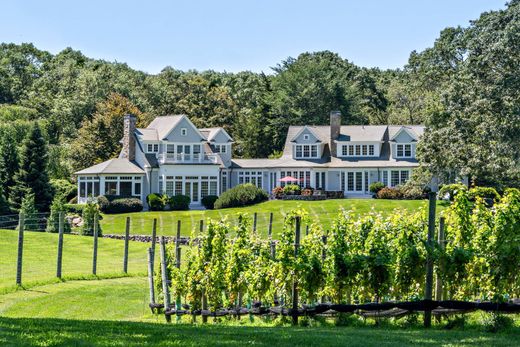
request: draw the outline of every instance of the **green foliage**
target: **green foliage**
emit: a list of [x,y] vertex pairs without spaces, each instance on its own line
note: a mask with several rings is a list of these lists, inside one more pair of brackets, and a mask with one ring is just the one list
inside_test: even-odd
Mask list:
[[55,198],[58,197],[63,200],[68,201],[77,195],[77,185],[74,184],[65,179],[51,179],[50,181],[54,194]]
[[371,183],[369,187],[369,191],[374,194],[377,194],[381,189],[385,188],[385,185],[381,182],[373,182],[375,183]]
[[447,199],[453,202],[455,198],[458,193],[463,191],[467,191],[467,187],[463,184],[458,183],[456,184],[448,184],[444,185],[440,188],[438,196],[442,199]]
[[18,150],[13,133],[11,130],[1,132],[0,145],[0,192],[6,199],[10,196],[11,188],[16,185],[15,176],[19,169],[19,163]]
[[3,193],[0,192],[0,215],[10,214],[11,212],[8,202],[5,198],[3,194]]
[[25,138],[20,156],[20,167],[14,178],[16,185],[10,189],[10,202],[14,208],[20,207],[21,199],[28,193],[33,193],[38,210],[43,211],[48,210],[52,197],[52,190],[47,173],[47,145],[37,122],[31,128],[26,139]]
[[494,187],[474,187],[469,190],[469,196],[470,201],[475,201],[478,197],[484,199],[489,199],[493,201],[500,200],[500,196]]
[[299,195],[301,191],[301,189],[299,185],[293,184],[288,184],[283,187],[283,193],[287,195]]
[[76,204],[66,203],[68,204],[64,204],[65,211],[68,213],[82,215],[84,207],[87,205],[85,204]]
[[102,235],[101,225],[100,227],[99,223],[99,208],[97,203],[93,200],[89,199],[85,205],[82,212],[83,225],[81,227],[81,235],[93,236],[95,227],[94,226],[96,222],[97,224],[98,237]]
[[152,193],[147,196],[147,202],[150,210],[153,211],[163,211],[168,201],[168,197],[165,195],[158,194],[156,193]]
[[397,188],[385,187],[381,189],[380,189],[376,195],[377,199],[402,199],[403,197],[402,192]]
[[218,209],[232,207],[237,207],[251,205],[264,201],[268,199],[268,194],[263,190],[251,184],[245,184],[241,185],[238,185],[224,192],[220,196],[216,201],[214,205],[215,209]]
[[[111,201],[106,205],[106,204],[99,205],[101,212],[109,214],[129,213],[142,211],[143,205],[139,198],[118,198]],[[99,197],[97,202],[99,203]]]
[[209,195],[204,197],[203,197],[201,201],[202,205],[207,209],[214,209],[214,205],[215,203],[218,198],[218,196],[214,195]]
[[71,226],[65,218],[65,214],[66,210],[65,205],[63,201],[63,196],[56,196],[53,200],[51,205],[49,218],[47,220],[47,224],[46,231],[48,232],[55,233],[59,232],[59,217],[60,213],[64,213],[63,222],[63,229],[64,233],[71,233]]
[[186,195],[175,195],[171,197],[170,197],[168,201],[169,206],[170,210],[178,211],[183,210],[189,210],[189,206],[191,201],[190,197]]
[[20,209],[20,213],[23,213],[24,217],[24,229],[32,231],[41,231],[40,227],[39,222],[38,212],[35,206],[35,199],[33,193],[28,193],[23,197]]

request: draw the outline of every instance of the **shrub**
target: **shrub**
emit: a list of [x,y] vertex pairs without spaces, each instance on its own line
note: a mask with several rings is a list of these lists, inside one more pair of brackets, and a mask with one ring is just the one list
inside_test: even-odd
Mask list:
[[230,207],[237,207],[250,205],[258,203],[264,201],[268,199],[268,194],[262,189],[255,186],[251,184],[242,184],[235,187],[226,191],[219,197],[215,203],[215,209],[218,209]]
[[[55,233],[59,232],[59,214],[65,211],[65,205],[63,202],[63,196],[56,196],[53,200],[52,205],[51,203],[50,213],[49,217],[47,221],[46,231],[49,232]],[[67,220],[64,217],[63,231],[66,233],[70,233],[71,227]]]
[[109,213],[107,212],[109,208],[110,202],[106,196],[101,195],[96,198],[100,211],[104,213]]
[[385,187],[378,191],[377,195],[376,195],[378,199],[400,199],[402,198],[402,194],[400,190],[395,188]]
[[463,184],[458,183],[456,184],[451,184],[443,185],[439,191],[439,198],[448,200],[453,201],[458,192],[462,190],[467,190],[467,187]]
[[61,197],[63,200],[68,201],[74,198],[77,194],[77,186],[67,180],[63,179],[52,179],[51,178],[50,183],[53,189],[55,198],[56,197]]
[[[83,225],[81,227],[81,234],[83,235],[94,236],[94,231],[95,215],[99,213],[99,208],[97,204],[93,199],[89,199],[85,205],[83,209],[82,217],[83,221]],[[98,236],[102,235],[101,227],[99,223],[99,219],[95,222],[97,222],[97,226]]]
[[201,202],[206,209],[214,209],[214,205],[216,201],[218,198],[218,196],[214,195],[210,195],[203,197]]
[[77,196],[75,196],[71,199],[70,199],[68,203],[71,204],[76,204],[78,203],[78,199]]
[[416,185],[408,184],[404,184],[406,185],[401,186],[395,189],[398,189],[402,195],[403,200],[404,199],[413,200],[423,199],[426,197],[424,189]]
[[74,204],[68,203],[70,204],[64,204],[64,208],[67,213],[79,214],[80,215],[82,214],[85,204]]
[[382,189],[386,187],[385,186],[382,182],[375,182],[371,184],[370,183],[369,189],[371,193],[376,194]]
[[39,224],[38,212],[35,206],[35,198],[34,193],[27,193],[23,198],[21,203],[20,212],[24,212],[25,224],[25,230],[37,231],[41,231],[42,229]]
[[301,194],[301,195],[306,196],[311,196],[313,195],[313,191],[315,191],[311,188],[307,188],[309,187],[302,189]]
[[469,190],[469,200],[471,201],[475,201],[477,197],[479,197],[485,199],[489,199],[495,201],[500,200],[500,196],[494,187],[474,187]]
[[120,198],[114,200],[110,202],[108,206],[103,212],[109,214],[127,213],[138,212],[142,211],[143,205],[140,199],[136,198]]
[[283,189],[284,194],[289,195],[299,195],[301,191],[301,189],[299,185],[291,184],[287,184]]
[[158,194],[156,193],[152,193],[147,196],[147,202],[150,210],[153,211],[163,211],[167,202],[167,196]]
[[176,196],[172,196],[169,200],[169,204],[170,210],[189,210],[189,205],[191,201],[190,197],[185,195],[174,195]]
[[284,190],[284,188],[280,186],[276,186],[272,191],[273,196],[277,199],[280,199],[282,197]]

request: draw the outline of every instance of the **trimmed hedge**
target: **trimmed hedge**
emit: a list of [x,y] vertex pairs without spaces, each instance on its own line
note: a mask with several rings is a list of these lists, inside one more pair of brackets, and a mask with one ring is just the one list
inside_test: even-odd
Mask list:
[[263,189],[259,188],[252,184],[248,183],[248,184],[239,185],[233,188],[228,190],[221,195],[216,201],[214,205],[214,209],[219,209],[231,207],[238,207],[252,205],[264,201],[268,200],[268,194]]
[[140,199],[136,198],[119,198],[121,199],[116,199],[110,202],[107,208],[103,212],[109,214],[128,213],[135,212],[139,212],[143,210],[143,205]]
[[301,193],[301,189],[299,185],[293,184],[288,184],[283,187],[283,193],[286,195],[298,195]]
[[185,195],[174,195],[176,196],[172,196],[169,200],[169,204],[170,210],[177,210],[175,211],[182,210],[189,210],[189,205],[191,201],[190,197]]
[[387,187],[384,187],[378,191],[377,195],[376,195],[378,199],[400,199],[404,198],[402,193],[399,189]]
[[152,193],[147,196],[147,201],[149,208],[150,211],[163,211],[168,201],[168,197],[166,195],[162,195],[157,193]]
[[203,197],[201,203],[202,201],[202,205],[207,209],[214,209],[214,205],[216,201],[218,198],[218,196],[214,195],[210,195]]
[[371,183],[369,187],[369,191],[374,194],[377,194],[381,189],[385,188],[385,185],[381,182],[373,182],[375,183]]
[[470,201],[475,201],[477,197],[484,198],[482,199],[499,200],[500,196],[496,189],[492,187],[474,187],[469,190],[468,195]]

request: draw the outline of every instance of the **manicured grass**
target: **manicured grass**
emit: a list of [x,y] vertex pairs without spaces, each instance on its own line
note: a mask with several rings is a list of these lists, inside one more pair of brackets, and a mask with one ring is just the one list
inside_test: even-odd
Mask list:
[[[56,264],[58,235],[42,232],[25,232],[24,237],[22,285],[27,288],[40,284],[59,281],[56,277]],[[64,279],[90,278],[97,278],[91,275],[92,268],[93,238],[84,236],[70,235],[64,235],[63,258],[62,272]],[[18,232],[11,230],[0,230],[0,293],[16,290],[16,265]],[[124,241],[118,240],[98,238],[98,258],[97,273],[99,277],[112,277],[123,276],[123,265]],[[146,274],[147,248],[150,244],[135,242],[131,242],[129,246],[129,259],[128,268],[129,274]]]
[[[315,201],[270,201],[247,207],[216,210],[170,211],[152,212],[147,212],[113,215],[104,215],[101,223],[104,233],[111,234],[123,234],[125,229],[126,217],[131,217],[131,234],[151,234],[153,219],[157,218],[158,235],[175,235],[176,231],[177,220],[181,220],[181,235],[189,235],[194,228],[198,228],[200,220],[228,218],[232,223],[236,222],[238,213],[248,213],[251,217],[256,212],[258,216],[257,228],[261,234],[267,234],[270,213],[273,213],[273,236],[277,236],[282,228],[284,215],[293,209],[301,207],[307,210],[314,220],[319,222],[325,230],[330,227],[332,219],[335,218],[341,208],[352,210],[361,215],[374,211],[387,215],[397,209],[402,209],[410,211],[415,211],[422,207],[427,208],[427,201],[422,200],[386,200],[364,199],[339,199],[335,200]],[[438,202],[439,210],[443,208],[443,204]]]
[[484,332],[482,327],[470,323],[464,328],[448,330],[439,325],[427,330],[415,324],[405,328],[395,323],[383,323],[377,328],[372,321],[361,322],[354,326],[336,327],[329,323],[307,327],[294,327],[272,323],[262,323],[258,317],[253,324],[247,319],[214,325],[211,318],[207,325],[179,323],[166,324],[162,316],[156,317],[151,315],[147,307],[147,286],[145,278],[122,278],[109,280],[68,282],[39,287],[29,291],[20,291],[0,296],[0,346],[67,346],[72,345],[87,346],[140,346],[144,345],[165,346],[173,345],[192,346],[239,346],[246,345],[269,346],[305,346],[309,345],[332,346],[348,345],[355,346],[513,346],[520,340],[520,331],[518,327],[494,334]]

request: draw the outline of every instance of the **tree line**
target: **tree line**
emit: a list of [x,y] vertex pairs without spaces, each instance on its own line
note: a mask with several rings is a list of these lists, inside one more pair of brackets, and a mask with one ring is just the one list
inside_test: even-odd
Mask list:
[[198,127],[223,126],[236,140],[234,156],[243,158],[266,157],[282,149],[288,125],[327,124],[329,110],[341,110],[344,124],[424,124],[429,127],[417,152],[427,177],[431,173],[445,177],[468,176],[479,185],[518,186],[520,149],[520,53],[520,0],[512,0],[503,10],[486,12],[468,26],[444,29],[431,47],[419,52],[411,52],[408,62],[402,69],[385,70],[360,67],[330,51],[307,52],[280,62],[269,73],[198,71],[181,71],[168,66],[157,74],[149,74],[130,68],[127,64],[89,58],[70,47],[54,55],[29,44],[0,43],[0,136],[11,139],[4,142],[0,151],[13,153],[12,144],[19,150],[33,123],[38,123],[48,148],[48,177],[70,179],[72,171],[112,158],[119,150],[119,140],[122,135],[122,115],[131,112],[138,115],[139,125],[143,126],[156,116],[185,113]]

